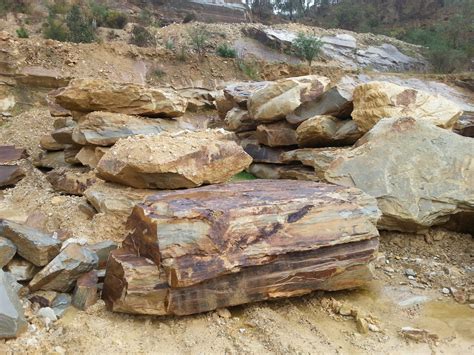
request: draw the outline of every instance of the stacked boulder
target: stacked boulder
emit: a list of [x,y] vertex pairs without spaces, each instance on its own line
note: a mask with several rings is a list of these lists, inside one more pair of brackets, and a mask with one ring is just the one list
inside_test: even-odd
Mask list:
[[[28,302],[36,305],[38,315],[53,321],[62,316],[71,303],[83,310],[90,306],[98,299],[104,272],[104,268],[110,252],[117,248],[117,244],[110,241],[89,245],[82,244],[75,238],[69,239],[63,242],[58,238],[57,233],[46,233],[37,229],[8,220],[0,220],[0,292],[2,296],[0,300],[0,338],[10,338],[18,336],[26,329],[27,324],[23,310],[21,295],[27,298]],[[87,293],[80,283],[76,284],[77,280],[84,279],[89,275],[102,273],[102,279],[97,278],[94,283],[88,284]],[[82,302],[86,293],[89,302]]]
[[474,212],[474,191],[470,183],[474,178],[472,174],[474,142],[453,132],[462,113],[458,105],[441,96],[383,81],[375,81],[359,84],[352,80],[342,80],[330,89],[326,77],[306,76],[269,82],[231,85],[224,89],[224,97],[216,104],[227,129],[237,132],[246,151],[254,160],[248,171],[260,178],[309,180],[328,182],[359,188],[377,198],[384,217],[378,223],[379,228],[404,231],[422,231],[433,225],[442,224],[458,213]]

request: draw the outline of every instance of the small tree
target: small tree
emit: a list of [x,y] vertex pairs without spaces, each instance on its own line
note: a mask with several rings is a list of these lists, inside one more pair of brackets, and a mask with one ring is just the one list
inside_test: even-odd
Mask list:
[[94,41],[95,37],[94,28],[91,21],[89,21],[83,13],[78,5],[73,5],[70,10],[66,17],[66,23],[69,30],[69,41],[77,43],[90,43]]
[[190,44],[193,48],[197,52],[199,56],[203,56],[205,52],[205,47],[206,47],[209,36],[209,34],[204,27],[199,27],[189,30],[188,34],[190,38]]
[[300,58],[305,60],[308,62],[308,66],[310,67],[314,59],[318,57],[321,51],[323,43],[316,37],[302,33],[299,33],[297,37],[293,42],[293,46],[296,53]]
[[29,38],[29,34],[27,30],[22,26],[21,28],[20,26],[20,28],[16,30],[17,36],[20,38]]
[[227,43],[223,43],[219,45],[218,46],[216,50],[216,51],[218,55],[224,58],[235,58],[237,55],[236,50],[228,45]]

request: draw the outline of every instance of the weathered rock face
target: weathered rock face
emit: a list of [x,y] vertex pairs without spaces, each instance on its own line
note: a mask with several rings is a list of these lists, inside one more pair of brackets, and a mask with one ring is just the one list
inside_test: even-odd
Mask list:
[[315,116],[305,121],[300,125],[298,127],[296,131],[297,142],[300,147],[320,147],[337,146],[352,145],[363,135],[354,120],[342,120],[332,116]]
[[288,146],[297,145],[297,140],[296,127],[292,125],[285,121],[275,123],[259,125],[256,130],[256,137],[259,143],[271,147]]
[[98,258],[98,267],[101,268],[105,268],[110,252],[118,248],[118,244],[116,242],[110,241],[105,241],[90,245],[87,247],[96,254]]
[[11,221],[4,220],[0,222],[2,226],[0,229],[3,236],[13,242],[17,248],[18,254],[24,258],[37,266],[41,266],[45,265],[59,253],[61,242],[33,228],[21,225]]
[[357,86],[353,93],[353,97],[354,109],[352,113],[353,120],[356,121],[361,131],[366,132],[370,130],[380,119],[389,117],[394,118],[411,117],[428,121],[433,124],[445,128],[452,128],[462,113],[459,107],[450,101],[438,95],[431,95],[427,93],[386,82],[371,82]]
[[130,227],[134,230],[123,243],[125,249],[112,252],[108,263],[103,295],[109,308],[115,311],[148,314],[190,314],[264,299],[300,295],[319,289],[333,290],[360,286],[370,277],[366,271],[368,262],[374,258],[378,242],[375,224],[380,214],[374,199],[356,189],[347,189],[339,186],[286,180],[255,180],[246,182],[211,186],[195,189],[160,193],[148,198],[144,204],[137,205],[129,220]]
[[117,83],[99,79],[76,79],[71,81],[69,85],[56,95],[56,102],[64,108],[69,110],[85,112],[98,111],[103,111],[153,117],[175,117],[183,115],[186,110],[187,102],[184,98],[178,95],[177,92],[171,89],[164,89],[154,88],[133,84]]
[[264,122],[270,122],[277,121],[284,118],[302,104],[302,103],[313,100],[327,90],[330,82],[328,78],[314,75],[305,76],[278,80],[267,84],[262,88],[254,92],[250,97],[247,104],[249,112],[251,118]]
[[5,268],[13,278],[17,281],[28,281],[32,279],[40,269],[40,268],[28,261],[19,257],[15,257],[9,262]]
[[474,143],[471,139],[437,127],[427,121],[410,118],[383,119],[371,131],[358,141],[357,148],[348,151],[330,165],[324,177],[330,182],[348,186],[355,186],[377,198],[383,216],[379,223],[379,227],[384,229],[406,231],[418,231],[444,222],[454,213],[474,210],[474,187],[471,183],[474,179],[473,159]]
[[68,292],[73,286],[76,280],[83,274],[88,272],[97,266],[98,262],[98,257],[88,249],[77,244],[69,244],[65,249],[44,268],[31,280],[29,287],[31,291],[41,290],[52,290],[62,292]]
[[16,337],[26,330],[27,326],[27,323],[24,317],[23,309],[16,291],[11,285],[12,281],[5,272],[0,269],[0,339]]
[[228,111],[225,117],[224,124],[226,129],[230,131],[237,132],[243,132],[251,130],[255,130],[258,124],[258,123],[249,117],[248,111],[242,109],[238,107],[235,107]]
[[129,115],[105,112],[91,112],[73,129],[72,138],[75,143],[82,145],[89,145],[110,146],[116,143],[120,139],[135,135],[155,135],[163,131],[170,132],[176,132],[183,129],[178,121],[163,119],[147,119]]
[[229,135],[217,130],[210,130],[199,132],[184,132],[175,135],[163,133],[156,136],[140,137],[135,137],[117,142],[102,158],[97,167],[99,176],[106,180],[138,188],[147,188],[170,189],[195,187],[200,185],[224,182],[250,165],[252,159],[235,142],[229,139]]

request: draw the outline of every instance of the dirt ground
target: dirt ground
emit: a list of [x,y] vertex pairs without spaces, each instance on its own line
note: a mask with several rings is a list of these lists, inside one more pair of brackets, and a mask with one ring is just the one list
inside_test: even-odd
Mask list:
[[[380,257],[375,268],[375,279],[367,289],[332,293],[318,292],[302,297],[235,307],[229,309],[231,317],[214,312],[180,318],[136,316],[108,312],[101,301],[84,313],[71,307],[62,318],[47,328],[29,307],[26,312],[31,324],[27,332],[17,339],[0,341],[0,353],[10,354],[17,353],[92,353],[117,354],[121,353],[206,354],[214,353],[243,354],[340,354],[375,353],[406,354],[466,354],[474,352],[474,310],[468,303],[474,304],[474,243],[471,235],[454,233],[440,229],[432,229],[427,235],[415,235],[386,232],[381,233]],[[32,166],[30,158],[21,162],[28,174],[15,188],[0,190],[0,218],[8,218],[23,222],[33,213],[40,213],[44,219],[44,229],[51,231],[63,229],[92,242],[109,239],[122,240],[123,231],[115,227],[108,216],[97,214],[91,219],[78,208],[86,200],[82,197],[64,196],[53,191],[42,172]],[[41,135],[51,130],[53,120],[45,108],[35,108],[0,122],[0,143],[26,147],[31,157],[39,152],[38,144]],[[338,314],[335,305],[339,302],[371,319],[376,326],[367,334],[359,334],[353,317]],[[401,332],[402,327],[413,327],[423,329],[438,338],[426,337],[417,341],[405,338]]]

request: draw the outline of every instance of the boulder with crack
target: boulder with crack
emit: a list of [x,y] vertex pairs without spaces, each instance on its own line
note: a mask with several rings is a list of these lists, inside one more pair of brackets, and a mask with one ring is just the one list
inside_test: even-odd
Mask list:
[[357,146],[343,154],[330,165],[325,174],[326,180],[340,185],[357,187],[376,198],[383,215],[378,226],[383,229],[405,231],[420,231],[447,221],[451,215],[465,211],[474,211],[474,155],[474,141],[470,138],[461,136],[450,131],[434,126],[431,122],[412,118],[394,118],[380,120],[373,129],[357,142]]
[[252,160],[250,156],[234,141],[234,135],[220,130],[209,130],[198,132],[191,132],[187,131],[174,135],[165,132],[155,136],[133,137],[118,141],[101,159],[97,167],[98,176],[106,180],[137,188],[148,188],[167,189],[188,188],[208,184],[222,183],[249,166]]
[[209,186],[188,190],[162,192],[150,197],[142,204],[137,205],[129,219],[130,233],[123,243],[123,248],[112,252],[109,258],[103,292],[103,296],[109,309],[120,312],[162,315],[168,314],[183,315],[203,312],[219,308],[269,299],[302,295],[318,289],[337,290],[362,286],[372,278],[368,265],[376,256],[378,244],[378,232],[375,225],[380,215],[375,199],[357,189],[305,181],[283,180],[254,180],[243,182]]

